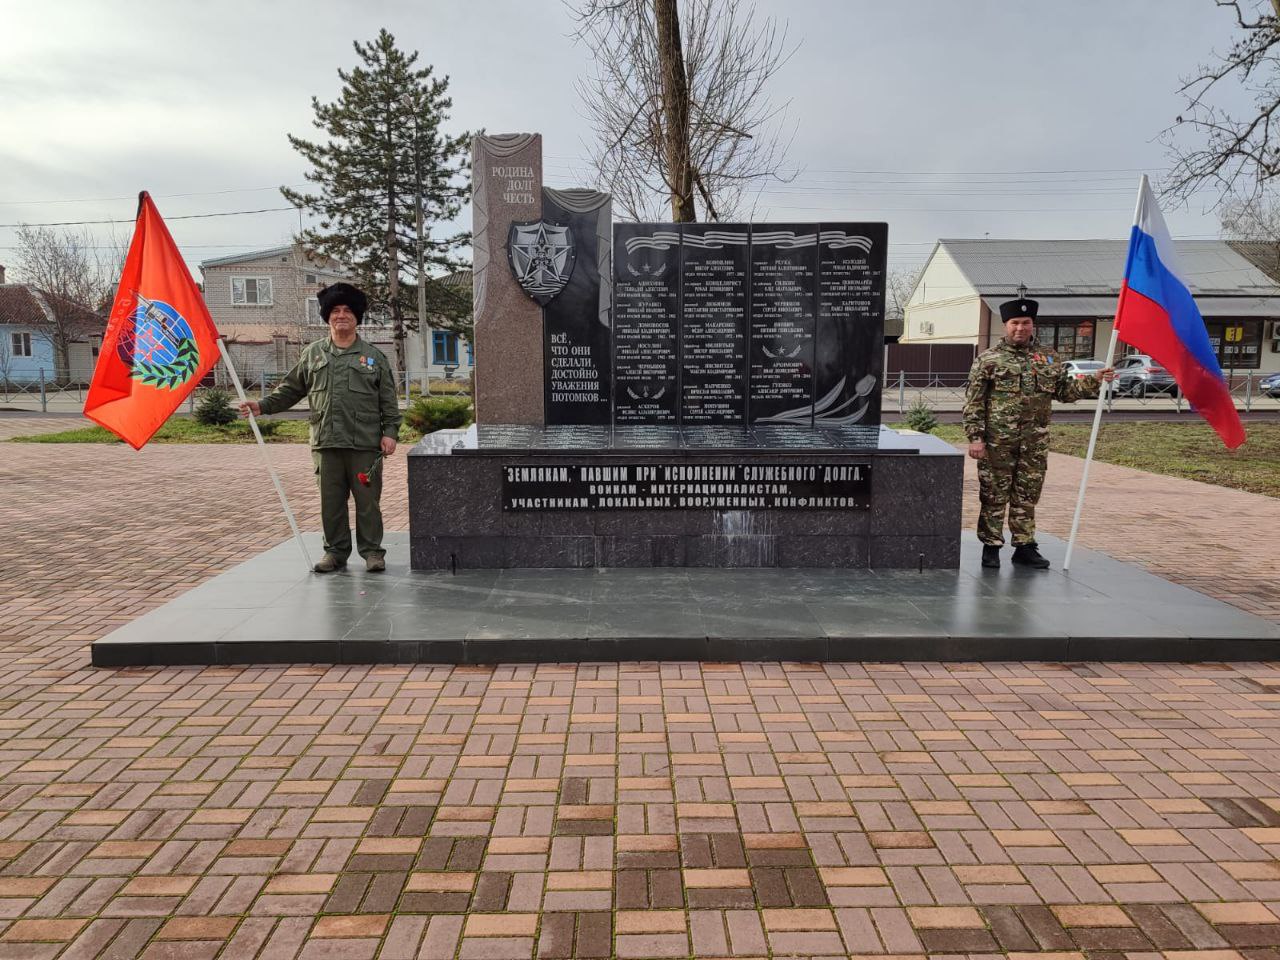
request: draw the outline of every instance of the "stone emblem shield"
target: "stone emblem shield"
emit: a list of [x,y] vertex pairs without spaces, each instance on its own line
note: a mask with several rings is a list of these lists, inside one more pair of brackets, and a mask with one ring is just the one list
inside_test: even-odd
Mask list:
[[576,251],[572,233],[567,226],[540,220],[531,222],[512,223],[509,231],[507,249],[509,262],[515,278],[525,292],[535,301],[543,306],[556,297],[567,285],[576,261]]

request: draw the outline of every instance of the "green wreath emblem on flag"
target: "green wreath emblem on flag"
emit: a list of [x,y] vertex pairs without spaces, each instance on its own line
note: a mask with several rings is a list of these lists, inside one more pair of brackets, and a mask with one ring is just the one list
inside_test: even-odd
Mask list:
[[200,367],[200,350],[191,327],[176,309],[169,304],[138,295],[138,306],[121,331],[117,346],[119,358],[129,366],[132,378],[154,388],[173,390],[188,382]]
[[154,363],[143,361],[137,362],[131,376],[146,385],[161,388],[174,389],[190,380],[199,365],[199,348],[193,339],[183,339],[177,347],[175,359],[169,363]]

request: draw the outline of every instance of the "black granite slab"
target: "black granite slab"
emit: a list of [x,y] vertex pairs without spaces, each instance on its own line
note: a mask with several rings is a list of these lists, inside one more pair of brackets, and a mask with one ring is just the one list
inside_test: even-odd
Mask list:
[[814,374],[818,269],[818,224],[753,225],[751,243],[750,312],[749,421],[755,423],[766,421],[797,424],[813,424]]
[[618,425],[613,429],[609,442],[609,449],[621,450],[626,449],[644,449],[667,450],[680,449],[682,442],[682,433],[677,426],[651,425],[634,425],[630,426]]
[[680,362],[681,368],[681,423],[685,426],[712,424],[740,424],[746,421],[747,380],[747,336],[750,272],[750,225],[716,223],[712,224],[685,224],[681,226]]
[[769,224],[615,224],[613,241],[615,424],[727,425],[759,422],[834,426],[879,423],[887,230],[885,223],[842,222]]
[[887,241],[887,223],[821,224],[819,235],[818,297],[815,353],[814,424],[835,426],[880,422]]
[[857,425],[822,430],[784,423],[749,426],[685,427],[662,425],[529,427],[481,426],[426,437],[409,452],[411,556],[414,568],[664,566],[866,567],[871,564],[938,568],[956,565],[959,547],[963,458],[955,447],[935,437]]
[[[410,571],[408,535],[395,532],[387,536],[388,572],[368,575],[355,563],[344,573],[323,576],[307,573],[292,541],[279,544],[92,643],[92,661],[98,667],[248,663],[474,663],[647,660],[951,660],[1264,661],[1280,659],[1280,626],[1086,548],[1077,548],[1069,574],[1059,568],[1066,544],[1043,534],[1040,547],[1055,565],[1048,571],[980,568],[977,540],[966,536],[958,570],[652,569]],[[308,534],[313,553],[319,550],[318,535]]]
[[611,241],[611,207],[609,194],[586,190],[542,189],[542,219],[569,227],[576,251],[574,266],[565,288],[544,306],[545,418],[546,424],[610,424],[612,412],[612,369],[610,316],[609,249]]
[[[450,432],[452,442],[430,453],[464,457],[506,453],[518,454],[549,450],[569,450],[596,451],[646,449],[679,451],[740,450],[784,452],[788,450],[879,451],[911,455],[923,452],[953,453],[955,449],[934,437],[901,434],[880,425],[814,429],[809,427],[780,424],[685,427],[632,424],[610,428],[583,425],[565,426],[478,425],[469,431]],[[433,436],[423,442],[434,443]]]
[[680,402],[678,335],[680,238],[678,224],[614,224],[613,277],[613,348],[614,422],[618,424],[677,424]]

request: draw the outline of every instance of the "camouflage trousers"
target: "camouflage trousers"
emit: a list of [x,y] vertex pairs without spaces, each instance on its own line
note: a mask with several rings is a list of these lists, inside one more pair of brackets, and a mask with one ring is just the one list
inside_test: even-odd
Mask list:
[[987,456],[978,461],[979,489],[981,505],[977,531],[979,539],[985,545],[1004,545],[1003,530],[1006,512],[1012,542],[1015,546],[1035,542],[1035,507],[1041,494],[1047,465],[1048,436],[1046,431],[1038,435],[1032,435],[998,443],[987,443]]

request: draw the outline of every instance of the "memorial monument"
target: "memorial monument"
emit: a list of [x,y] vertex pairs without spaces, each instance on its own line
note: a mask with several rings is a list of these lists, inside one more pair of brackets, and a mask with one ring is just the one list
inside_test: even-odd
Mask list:
[[426,437],[410,454],[411,557],[414,568],[673,566],[955,567],[958,563],[963,462],[955,448],[932,437],[899,434],[879,424],[887,224],[862,222],[698,224],[612,223],[610,197],[593,190],[544,188],[539,135],[478,136],[473,147],[474,282],[477,424],[462,437]]

